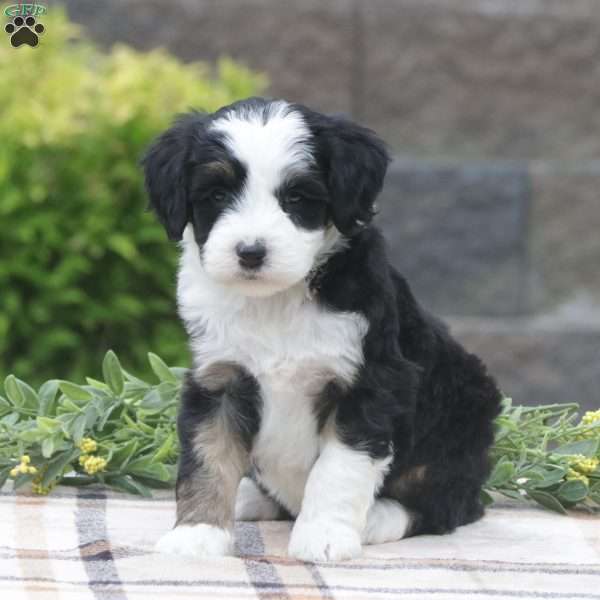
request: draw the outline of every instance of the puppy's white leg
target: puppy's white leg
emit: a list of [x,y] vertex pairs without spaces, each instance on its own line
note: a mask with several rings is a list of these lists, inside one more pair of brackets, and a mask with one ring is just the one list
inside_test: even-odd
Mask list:
[[168,532],[157,543],[154,549],[158,552],[194,558],[205,557],[221,557],[232,553],[232,539],[229,531],[219,527],[201,523],[196,525],[181,525]]
[[277,503],[262,492],[254,481],[249,477],[244,477],[240,483],[237,495],[235,509],[235,520],[247,521],[275,520],[280,517],[280,508]]
[[408,510],[397,501],[389,498],[380,498],[375,501],[368,511],[366,527],[363,532],[362,538],[363,544],[378,544],[400,540],[405,537],[411,525],[412,517]]
[[325,441],[319,457],[312,469],[307,482],[301,510],[293,529],[289,546],[289,555],[303,560],[314,561],[341,560],[358,557],[361,553],[361,540],[366,524],[368,510],[373,502],[375,493],[382,481],[391,459],[374,460],[366,453],[355,450],[342,443],[331,433]]

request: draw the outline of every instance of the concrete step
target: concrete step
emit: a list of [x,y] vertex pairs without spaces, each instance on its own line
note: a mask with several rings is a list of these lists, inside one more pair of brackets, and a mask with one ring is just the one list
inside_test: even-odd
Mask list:
[[597,410],[600,406],[600,309],[587,298],[582,296],[553,312],[538,317],[521,319],[464,319],[454,318],[449,320],[453,332],[469,350],[481,356],[497,379],[504,393],[512,397],[517,404],[535,405],[540,403],[579,402],[583,410]]
[[600,153],[600,7],[598,0],[381,0],[298,0],[292,3],[273,0],[171,0],[167,8],[163,0],[65,0],[71,18],[87,26],[91,37],[107,45],[119,40],[144,49],[162,45],[186,60],[212,60],[225,53],[270,76],[271,94],[307,103],[322,110],[348,112],[382,133],[396,151],[417,156],[431,156],[562,159],[573,160],[596,158]]

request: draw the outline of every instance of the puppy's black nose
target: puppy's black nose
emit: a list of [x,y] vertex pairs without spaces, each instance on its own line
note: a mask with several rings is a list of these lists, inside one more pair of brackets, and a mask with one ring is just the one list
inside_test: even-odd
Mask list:
[[238,243],[236,247],[236,252],[239,258],[239,263],[243,268],[250,269],[258,269],[263,263],[267,252],[265,244],[262,242],[258,241],[249,245],[242,242]]

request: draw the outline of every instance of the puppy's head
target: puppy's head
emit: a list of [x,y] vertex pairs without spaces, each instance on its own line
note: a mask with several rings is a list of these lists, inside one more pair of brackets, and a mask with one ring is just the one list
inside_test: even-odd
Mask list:
[[288,288],[305,278],[324,253],[330,252],[340,238],[353,236],[371,221],[375,199],[381,188],[389,159],[383,143],[370,131],[342,118],[325,116],[297,104],[254,98],[230,105],[210,115],[191,113],[180,117],[171,128],[158,138],[143,160],[150,204],[172,240],[181,240],[186,226],[190,223],[194,242],[198,246],[204,270],[214,280],[250,296],[266,296]]

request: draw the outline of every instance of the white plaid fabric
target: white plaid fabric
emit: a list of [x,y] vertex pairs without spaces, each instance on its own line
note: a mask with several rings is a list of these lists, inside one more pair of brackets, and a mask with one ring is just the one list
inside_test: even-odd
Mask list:
[[366,547],[362,559],[346,562],[310,564],[290,559],[285,555],[291,527],[289,522],[238,523],[236,527],[236,557],[197,561],[153,554],[153,544],[174,522],[174,501],[171,493],[159,494],[151,501],[95,489],[58,488],[47,498],[5,489],[0,494],[0,599],[5,600],[112,600],[164,598],[214,599],[263,598],[307,599],[376,598],[445,600],[539,598],[572,600],[581,599],[600,599],[600,518],[576,511],[567,517],[526,506],[502,503],[490,509],[484,519],[446,536],[422,536],[384,545]]

